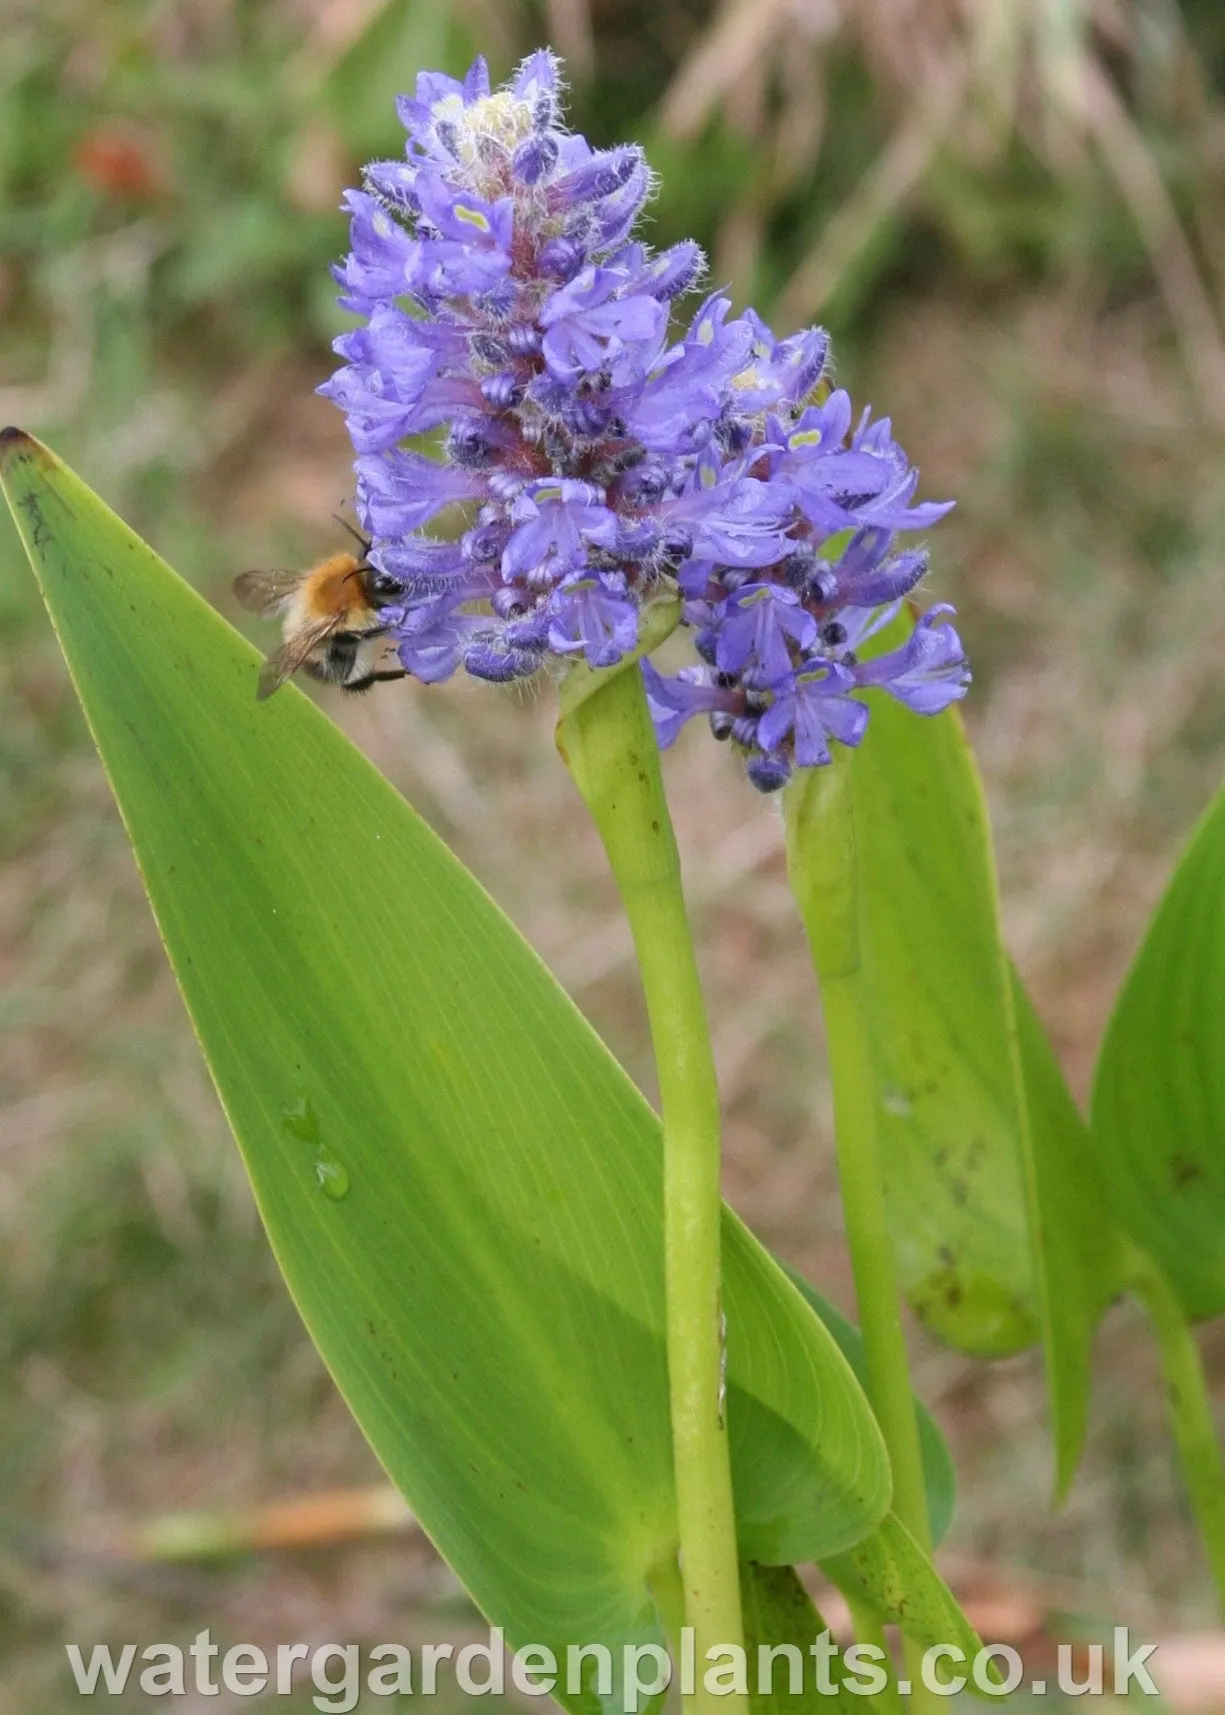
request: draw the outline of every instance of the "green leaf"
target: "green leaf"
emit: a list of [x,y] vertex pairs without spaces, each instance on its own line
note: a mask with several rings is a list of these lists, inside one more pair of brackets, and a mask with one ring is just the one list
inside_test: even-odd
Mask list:
[[1212,1566],[1220,1601],[1225,1606],[1225,1472],[1201,1358],[1190,1320],[1225,1310],[1225,1056],[1220,1052],[1225,1002],[1225,791],[1208,809],[1171,879],[1116,1002],[1099,1057],[1093,1090],[1091,1136],[1096,1166],[1117,1218],[1130,1237],[1125,1244],[1127,1283],[1144,1304],[1161,1352],[1169,1412],[1194,1517]]
[[1119,995],[1103,1042],[1094,1082],[1091,1123],[1095,1151],[1118,1218],[1130,1234],[1157,1259],[1191,1317],[1205,1317],[1225,1311],[1225,821],[1224,792],[1208,810],[1178,864]]
[[852,1602],[865,1603],[884,1620],[898,1625],[907,1635],[927,1648],[943,1643],[956,1644],[970,1660],[982,1644],[925,1553],[892,1512],[871,1535],[842,1555],[822,1559],[821,1568]]
[[[863,1692],[845,1688],[846,1669],[840,1654],[829,1661],[828,1682],[835,1690],[822,1693],[811,1646],[830,1630],[792,1567],[765,1567],[750,1563],[741,1565],[741,1594],[749,1677],[748,1684],[753,1715],[820,1715],[835,1710],[844,1715],[872,1715],[882,1706]],[[788,1647],[799,1652],[800,1664],[780,1653],[766,1666],[764,1683],[770,1688],[759,1690],[759,1652],[764,1645],[777,1650]],[[799,1680],[799,1689],[792,1691],[793,1675]]]
[[1128,1257],[1128,1286],[1144,1306],[1161,1355],[1167,1407],[1191,1510],[1210,1562],[1220,1605],[1225,1611],[1225,1461],[1215,1425],[1213,1407],[1196,1335],[1173,1287],[1152,1256],[1125,1240]]
[[[973,759],[955,710],[925,722],[881,697],[874,707],[870,739],[853,759],[855,841],[861,888],[860,943],[873,1020],[893,1228],[911,1300],[946,1339],[990,1351],[993,1342],[967,1339],[961,1316],[967,1303],[1027,1306],[1020,1246],[1026,1230],[1046,1361],[1059,1494],[1071,1483],[1084,1442],[1093,1338],[1104,1309],[1122,1290],[1134,1290],[1147,1306],[1162,1349],[1173,1422],[1193,1507],[1220,1585],[1225,1593],[1225,1486],[1194,1345],[1172,1314],[1161,1270],[1182,1290],[1185,1306],[1206,1313],[1225,1307],[1225,1225],[1215,1213],[1225,1201],[1225,1164],[1219,1142],[1225,1117],[1225,1063],[1217,1050],[1213,1021],[1225,1017],[1225,806],[1211,812],[1176,875],[1115,1012],[1099,1066],[1091,1135],[1068,1091],[1041,1023],[1001,948],[987,817]],[[1179,1221],[1177,1179],[1196,1179],[1196,1191],[1182,1194]],[[852,1552],[862,1560],[886,1526]],[[959,1261],[963,1253],[974,1260],[968,1281]],[[932,1295],[945,1301],[932,1318]]]
[[[938,1546],[951,1528],[956,1504],[956,1472],[947,1444],[937,1424],[921,1401],[915,1400],[929,1519],[933,1542]],[[784,1265],[789,1276],[831,1333],[860,1384],[866,1391],[868,1380],[863,1340],[859,1330],[793,1268]]]
[[1129,1266],[1126,1241],[1109,1214],[1109,1199],[1093,1158],[1088,1129],[1068,1089],[1043,1026],[1015,970],[1010,976],[1029,1119],[1031,1214],[1034,1247],[1047,1284],[1043,1297],[1044,1341],[1056,1458],[1056,1496],[1061,1498],[1071,1485],[1084,1444],[1091,1384],[1091,1354],[1097,1327],[1106,1308],[1125,1288]]
[[[274,1251],[313,1339],[388,1472],[481,1608],[518,1643],[658,1641],[651,1578],[676,1552],[663,1342],[660,1153],[657,1118],[511,925],[412,810],[294,686],[257,705],[255,651],[37,442],[7,430],[0,451],[5,486],[129,832],[178,981],[250,1174]],[[728,1410],[742,1552],[761,1562],[803,1561],[850,1547],[884,1515],[890,1482],[876,1425],[842,1355],[798,1292],[730,1212],[724,1234],[729,1345]]]
[[[978,1647],[976,1636],[954,1598],[923,1551],[891,1512],[876,1530],[846,1554],[822,1561],[822,1569],[853,1603],[867,1604],[883,1621],[896,1624],[923,1645],[974,1640],[966,1654]],[[943,1436],[922,1402],[915,1399],[930,1529],[937,1546],[951,1528],[956,1498],[955,1469]],[[790,1267],[787,1272],[831,1332],[862,1386],[867,1386],[867,1368],[860,1331]]]
[[[880,1134],[901,1285],[917,1312],[943,1340],[979,1355],[1005,1355],[1043,1336],[1060,1493],[1070,1481],[1084,1443],[1092,1337],[1105,1305],[1122,1289],[1125,1265],[1119,1234],[1105,1214],[1105,1199],[1084,1126],[1041,1025],[1002,948],[989,826],[981,785],[957,710],[927,720],[878,695],[868,739],[852,758],[854,859],[858,878],[858,944],[872,1025]],[[846,833],[814,824],[804,834],[815,852]],[[815,875],[806,918],[820,911],[820,878]],[[1084,1210],[1104,1211],[1087,1223]]]
[[1016,1075],[986,808],[957,713],[922,719],[882,695],[873,699],[870,733],[852,766],[863,968],[881,1098],[880,1132],[901,1284],[917,1313],[944,1341],[979,1355],[1002,1355],[1030,1345],[1038,1336],[1019,1149],[1024,1124]]

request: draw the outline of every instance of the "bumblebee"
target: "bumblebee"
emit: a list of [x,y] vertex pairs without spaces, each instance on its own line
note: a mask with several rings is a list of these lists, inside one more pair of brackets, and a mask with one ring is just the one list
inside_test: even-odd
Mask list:
[[336,684],[348,692],[363,692],[378,682],[406,677],[386,640],[388,631],[379,610],[400,593],[400,585],[367,563],[364,544],[361,558],[345,551],[326,558],[304,573],[284,570],[251,570],[235,578],[234,591],[243,607],[264,617],[282,619],[283,645],[263,662],[256,694],[262,701],[278,689],[299,668],[320,681]]

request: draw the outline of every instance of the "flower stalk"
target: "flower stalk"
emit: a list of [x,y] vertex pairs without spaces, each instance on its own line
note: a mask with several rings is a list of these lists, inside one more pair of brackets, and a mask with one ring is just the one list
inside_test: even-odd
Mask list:
[[[595,676],[578,667],[565,685],[557,742],[604,843],[633,934],[656,1058],[663,1121],[666,1338],[684,1623],[692,1627],[699,1668],[714,1647],[744,1644],[724,1391],[724,1345],[721,1294],[720,1110],[707,1020],[683,897],[678,851],[664,795],[658,754],[640,674],[635,668]],[[732,1712],[744,1699],[707,1693],[700,1673],[690,1707]]]

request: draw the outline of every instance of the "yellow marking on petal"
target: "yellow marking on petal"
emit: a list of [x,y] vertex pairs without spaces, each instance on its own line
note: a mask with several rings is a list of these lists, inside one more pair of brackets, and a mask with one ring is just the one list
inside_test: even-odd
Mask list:
[[704,488],[710,488],[716,485],[718,480],[718,472],[707,464],[700,467],[699,472],[699,485]]
[[561,484],[537,488],[533,497],[537,505],[560,501],[562,497],[562,489]]
[[817,429],[811,429],[807,431],[797,431],[788,438],[788,446],[793,449],[804,446],[819,446],[823,440],[823,432]]
[[478,209],[472,208],[457,201],[453,206],[453,211],[457,219],[486,234],[491,232],[491,224],[487,216]]

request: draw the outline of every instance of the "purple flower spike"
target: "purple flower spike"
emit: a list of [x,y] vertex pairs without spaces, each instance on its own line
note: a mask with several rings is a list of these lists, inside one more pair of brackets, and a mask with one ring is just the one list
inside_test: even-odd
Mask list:
[[461,80],[426,71],[396,106],[408,136],[403,159],[373,162],[346,200],[352,249],[336,272],[343,306],[363,321],[335,342],[341,365],[323,390],[343,409],[357,454],[357,508],[379,576],[380,619],[407,672],[431,683],[462,669],[492,683],[531,676],[552,659],[607,669],[638,649],[644,607],[657,594],[679,596],[699,661],[671,679],[641,664],[659,742],[668,746],[695,713],[742,758],[752,784],[767,792],[865,735],[868,690],[882,689],[918,713],[934,714],[965,693],[970,673],[944,606],[921,618],[901,646],[873,658],[866,648],[925,575],[926,551],[896,539],[937,522],[948,503],[915,502],[918,474],[894,438],[890,418],[856,417],[848,393],[832,387],[829,335],[815,326],[779,339],[752,309],[737,317],[725,293],[712,293],[680,331],[669,330],[670,305],[699,282],[705,263],[698,245],[684,241],[657,255],[633,233],[652,181],[640,148],[595,149],[562,125],[558,61],[541,49],[498,91],[480,59]]

